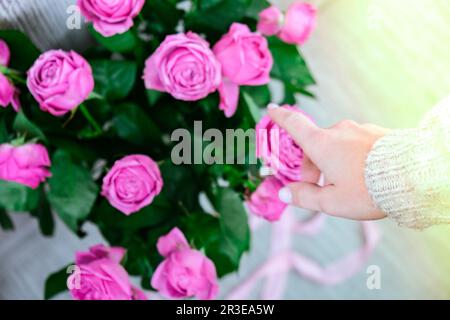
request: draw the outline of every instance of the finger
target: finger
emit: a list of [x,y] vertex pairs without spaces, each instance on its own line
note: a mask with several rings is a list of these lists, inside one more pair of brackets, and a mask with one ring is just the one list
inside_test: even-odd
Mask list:
[[272,120],[279,126],[287,131],[297,144],[301,147],[314,163],[318,164],[319,161],[320,163],[322,150],[321,149],[321,137],[323,134],[323,130],[318,127],[307,117],[301,113],[278,107],[277,108],[271,105],[268,112]]
[[333,203],[335,203],[335,187],[332,185],[321,187],[316,184],[304,182],[290,184],[279,191],[279,197],[281,201],[309,210],[318,211],[330,214],[333,214]]
[[373,132],[374,133],[381,135],[383,135],[387,134],[390,130],[373,124],[364,124],[361,126]]
[[314,183],[318,183],[320,176],[321,172],[320,171],[317,167],[309,158],[305,156],[303,160],[302,167],[302,176],[301,181],[306,182]]
[[330,130],[334,130],[339,129],[337,130],[343,129],[347,129],[355,127],[359,126],[358,125],[355,121],[351,120],[343,120],[338,122],[329,128]]

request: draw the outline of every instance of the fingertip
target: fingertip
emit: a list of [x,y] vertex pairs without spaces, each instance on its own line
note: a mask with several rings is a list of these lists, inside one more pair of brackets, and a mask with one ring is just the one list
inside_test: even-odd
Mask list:
[[273,120],[281,109],[279,105],[274,103],[271,103],[267,105],[267,110],[269,117]]
[[287,187],[283,187],[283,188],[279,190],[278,196],[281,202],[288,204],[291,204],[293,200],[293,198],[291,190]]
[[277,123],[282,121],[283,118],[288,114],[289,114],[289,110],[286,109],[281,107],[278,104],[272,103],[267,106],[268,114],[271,119]]
[[[292,183],[285,187],[290,193],[290,204],[309,210],[319,211],[323,211],[328,213],[327,211],[330,200],[330,196],[328,187],[321,187],[315,183],[301,182],[295,182],[297,183]],[[280,200],[282,200],[281,195],[280,196]],[[286,194],[283,195],[285,198]]]
[[274,103],[269,103],[267,107],[269,110],[272,109],[276,109],[280,107],[278,104]]
[[305,152],[314,163],[318,165],[323,155],[322,149],[318,147],[318,141],[324,141],[321,138],[323,132],[312,120],[312,119],[301,112],[287,108],[277,107],[277,108],[268,108],[268,115],[274,123],[287,132],[293,139]]
[[273,169],[269,167],[264,166],[262,167],[261,167],[259,172],[260,176],[264,177],[271,176],[275,173],[274,172]]

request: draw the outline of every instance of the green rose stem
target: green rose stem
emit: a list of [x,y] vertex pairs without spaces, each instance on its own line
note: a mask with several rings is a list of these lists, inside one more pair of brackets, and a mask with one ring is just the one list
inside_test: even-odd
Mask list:
[[102,133],[102,130],[100,126],[90,113],[84,104],[81,104],[79,107],[73,110],[72,111],[69,118],[67,119],[63,125],[63,129],[65,127],[71,122],[75,115],[79,108],[81,112],[86,119],[89,123],[94,129],[95,131],[95,135]]
[[95,130],[96,135],[97,134],[100,134],[102,131],[102,129],[95,119],[92,116],[84,104],[81,104],[79,107],[80,110],[86,119],[91,125]]
[[25,80],[19,76],[12,74],[11,75],[10,73],[9,78],[18,83],[22,84],[26,84],[26,80]]
[[190,214],[189,211],[180,200],[178,203],[178,205],[181,209],[182,211],[185,215],[189,215]]
[[64,128],[71,122],[75,115],[77,110],[79,109],[77,108],[72,110],[70,115],[69,117],[64,123],[62,127]]
[[2,73],[9,78],[14,81],[22,84],[26,84],[26,80],[21,77],[21,72],[8,68],[4,66],[0,65],[0,72]]

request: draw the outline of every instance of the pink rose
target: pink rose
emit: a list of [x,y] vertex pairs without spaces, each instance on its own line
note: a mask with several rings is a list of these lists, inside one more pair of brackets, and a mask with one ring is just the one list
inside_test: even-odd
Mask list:
[[176,299],[194,297],[203,300],[213,299],[218,294],[218,288],[216,270],[214,264],[205,256],[201,252],[191,249],[186,239],[183,234],[178,228],[174,228],[170,233],[159,238],[157,245],[158,252],[166,259],[157,267],[150,284],[161,293],[164,297]]
[[156,51],[147,59],[143,77],[145,81],[146,88],[170,93],[176,99],[188,101],[196,101],[202,99],[211,93],[216,91],[221,81],[220,65],[209,47],[208,43],[195,33],[190,32],[183,34],[169,35],[160,45]]
[[10,52],[9,48],[7,44],[4,40],[0,39],[0,65],[7,66],[8,66],[10,58]]
[[131,28],[134,24],[133,20],[140,12],[145,3],[145,0],[116,0],[112,1],[98,0],[78,0],[77,2],[82,14],[84,15],[87,21],[92,21],[94,29],[105,37],[109,37],[118,34],[122,34]]
[[228,118],[232,117],[235,113],[237,109],[239,100],[239,86],[232,82],[228,78],[224,78],[219,88],[219,92],[220,100],[219,109],[223,111],[226,117]]
[[38,58],[28,72],[27,85],[34,98],[38,101],[42,110],[50,113],[56,116],[61,116],[69,112],[77,107],[86,99],[93,90],[94,86],[94,81],[91,68],[88,62],[82,57],[74,51],[66,52],[59,50],[52,50],[44,53]]
[[0,106],[6,108],[10,103],[15,111],[19,111],[20,107],[19,94],[19,92],[12,83],[6,76],[1,73],[0,74]]
[[102,244],[92,246],[87,252],[76,252],[76,264],[88,264],[96,260],[105,258],[113,260],[117,263],[121,262],[126,252],[125,248],[119,247],[107,247]]
[[259,12],[259,20],[257,26],[257,30],[264,35],[269,36],[276,35],[281,29],[283,21],[283,15],[279,9],[275,6],[271,6]]
[[252,33],[246,25],[238,23],[233,23],[228,33],[224,35],[214,47],[213,50],[222,66],[222,72],[224,76],[228,78],[234,83],[238,85],[262,85],[267,84],[270,80],[270,73],[273,63],[273,59],[268,47],[267,41],[264,37],[257,33]]
[[284,24],[279,35],[280,39],[287,43],[294,44],[302,45],[307,41],[313,30],[315,26],[316,22],[316,14],[317,10],[316,7],[311,4],[299,2],[295,2],[289,6],[285,18]]
[[277,178],[273,177],[268,177],[263,181],[247,202],[247,205],[251,213],[252,213],[269,221],[275,221],[279,220],[287,205],[279,199],[278,192],[283,188],[283,184]]
[[0,179],[15,182],[29,187],[35,189],[51,175],[51,174],[48,168],[51,165],[48,153],[45,147],[39,144],[27,144],[17,147],[10,144],[2,144],[0,147]]
[[[288,133],[273,122],[269,116],[264,116],[256,126],[256,147],[257,157],[261,158],[265,166],[273,169],[275,175],[279,180],[285,184],[292,182],[297,182],[301,180],[303,157],[303,151],[294,141]],[[282,108],[287,108],[297,112],[302,112],[298,108],[286,105]]]
[[155,196],[159,194],[162,188],[163,183],[158,165],[149,157],[144,155],[131,155],[125,157],[120,160],[116,161],[114,165],[103,180],[102,195],[107,198],[111,205],[123,213],[129,215],[138,211],[152,202]]
[[1,73],[0,74],[0,106],[5,107],[6,107],[12,102],[15,90],[14,86],[13,85],[6,76]]
[[[19,91],[7,77],[0,71],[0,106],[6,108],[10,103],[15,111],[19,111],[20,108]],[[7,67],[9,63],[10,59],[10,51],[8,46],[6,42],[0,39],[0,66]]]
[[75,262],[77,268],[69,277],[67,283],[72,297],[77,300],[132,300],[134,296],[134,292],[129,280],[128,274],[120,263],[125,253],[125,249],[118,247],[113,247],[109,248],[101,244],[91,247],[88,252],[77,252]]

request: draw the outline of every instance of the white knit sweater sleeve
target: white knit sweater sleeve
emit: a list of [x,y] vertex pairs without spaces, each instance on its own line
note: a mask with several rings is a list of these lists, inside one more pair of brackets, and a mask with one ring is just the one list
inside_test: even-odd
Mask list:
[[368,190],[377,206],[400,225],[418,229],[422,229],[437,224],[450,223],[450,98],[447,98],[425,116],[419,127],[415,129],[395,130],[378,140],[374,145],[366,160],[365,177]]

